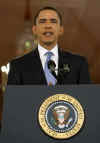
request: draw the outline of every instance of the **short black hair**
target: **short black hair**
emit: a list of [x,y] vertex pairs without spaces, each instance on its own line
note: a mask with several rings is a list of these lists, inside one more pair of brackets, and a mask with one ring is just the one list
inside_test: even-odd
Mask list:
[[41,8],[37,13],[34,18],[34,25],[36,25],[36,21],[41,11],[47,10],[51,10],[56,12],[60,20],[60,25],[62,25],[62,17],[59,11],[55,8],[53,7],[48,6]]

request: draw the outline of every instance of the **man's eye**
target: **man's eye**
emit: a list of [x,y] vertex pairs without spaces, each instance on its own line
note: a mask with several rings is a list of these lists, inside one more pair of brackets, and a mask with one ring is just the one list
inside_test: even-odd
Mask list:
[[45,23],[46,21],[46,19],[41,19],[40,18],[39,23]]
[[53,23],[57,23],[57,20],[55,19],[51,19],[52,24]]
[[[39,21],[40,25],[42,23],[46,23],[48,21],[45,19],[40,19]],[[59,22],[55,19],[50,19],[49,22],[52,23],[56,23]]]

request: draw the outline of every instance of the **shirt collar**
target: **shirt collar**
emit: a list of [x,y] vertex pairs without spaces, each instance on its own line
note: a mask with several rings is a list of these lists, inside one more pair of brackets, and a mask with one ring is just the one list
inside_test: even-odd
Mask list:
[[56,45],[53,49],[49,50],[48,50],[44,48],[39,44],[38,45],[38,50],[40,55],[43,56],[45,55],[45,53],[49,52],[49,51],[53,53],[54,55],[54,56],[58,54],[58,45],[56,43]]

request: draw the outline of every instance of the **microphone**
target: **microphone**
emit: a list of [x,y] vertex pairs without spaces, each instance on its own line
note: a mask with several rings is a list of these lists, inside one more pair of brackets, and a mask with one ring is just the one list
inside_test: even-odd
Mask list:
[[55,67],[56,69],[56,65],[54,61],[53,60],[49,60],[48,63],[48,70],[49,68],[51,72],[56,79],[57,79],[57,76],[55,72],[56,71]]
[[48,67],[51,71],[55,71],[56,64],[55,63],[53,60],[49,60],[48,63]]
[[[56,65],[54,61],[53,60],[49,60],[51,61],[48,61],[48,70],[49,68],[52,74],[57,80],[59,84],[62,84],[62,82],[64,79],[66,74],[70,72],[70,65],[66,64],[62,64],[62,65],[63,66],[58,69],[56,69]],[[58,76],[57,76],[55,71],[58,71]]]

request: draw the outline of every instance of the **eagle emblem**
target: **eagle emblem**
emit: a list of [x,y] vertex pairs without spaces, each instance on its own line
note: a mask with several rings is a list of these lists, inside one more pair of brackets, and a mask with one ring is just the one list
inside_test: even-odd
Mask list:
[[54,123],[58,125],[57,126],[61,129],[62,129],[69,126],[69,125],[73,119],[71,118],[69,118],[70,113],[70,109],[68,107],[59,105],[60,106],[56,106],[53,111],[53,115],[56,123]]

